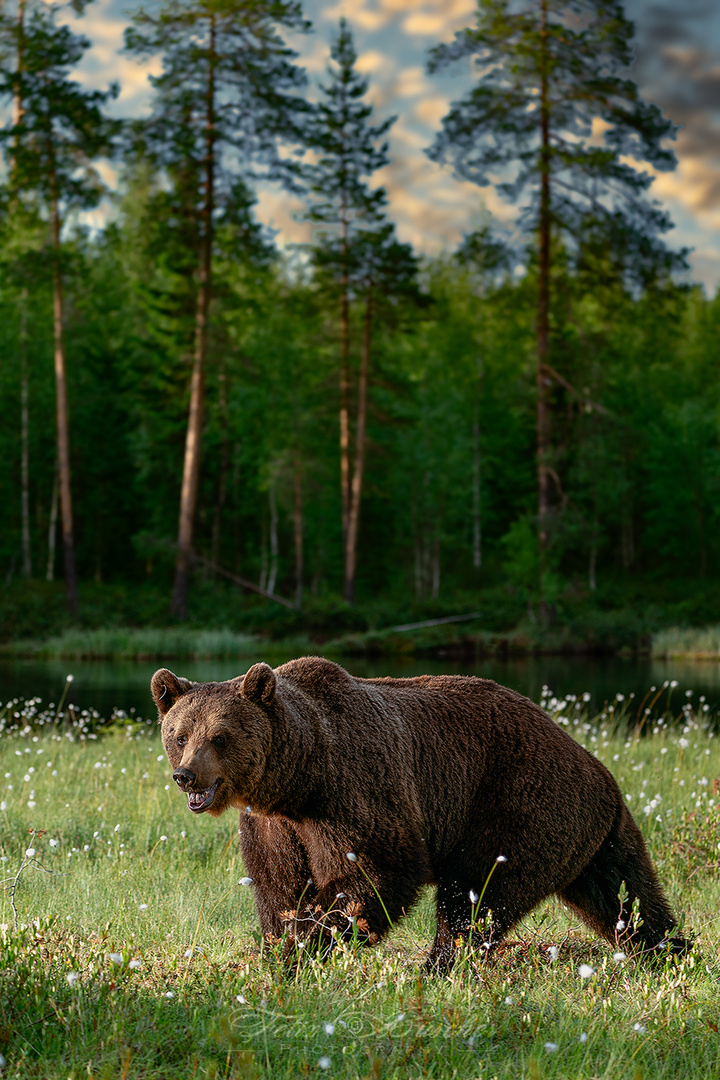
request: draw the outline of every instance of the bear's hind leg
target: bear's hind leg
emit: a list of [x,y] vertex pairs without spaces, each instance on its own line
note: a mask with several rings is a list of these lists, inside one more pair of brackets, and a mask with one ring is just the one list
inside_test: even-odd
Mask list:
[[[597,933],[612,943],[618,942],[644,953],[666,949],[679,953],[687,952],[691,945],[681,936],[670,936],[678,923],[658,882],[641,833],[624,804],[606,839],[585,869],[557,894]],[[640,925],[633,926],[633,905],[637,899],[639,909]],[[628,896],[622,903],[619,897],[624,883]]]

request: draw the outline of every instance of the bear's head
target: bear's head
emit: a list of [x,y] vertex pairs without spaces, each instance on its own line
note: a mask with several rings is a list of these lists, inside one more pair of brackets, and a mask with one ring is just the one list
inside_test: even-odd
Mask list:
[[252,803],[264,773],[271,742],[271,715],[276,689],[275,673],[266,663],[255,664],[244,676],[220,683],[194,683],[165,669],[158,670],[151,680],[151,690],[157,706],[163,743],[176,783],[188,795],[188,809],[198,814],[207,811],[216,817],[232,806],[243,808]]

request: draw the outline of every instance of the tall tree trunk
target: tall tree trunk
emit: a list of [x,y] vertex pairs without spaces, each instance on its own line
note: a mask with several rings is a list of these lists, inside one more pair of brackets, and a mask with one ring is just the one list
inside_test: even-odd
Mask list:
[[178,618],[186,619],[188,608],[189,576],[192,550],[193,532],[199,482],[201,446],[204,418],[206,361],[208,338],[208,319],[212,280],[212,267],[215,149],[216,130],[215,111],[215,15],[211,12],[209,35],[209,64],[206,100],[205,173],[205,194],[202,215],[202,239],[195,325],[193,369],[191,381],[189,414],[186,436],[179,520],[176,567],[171,610]]
[[274,595],[278,572],[279,551],[278,536],[278,518],[276,492],[276,478],[273,474],[268,492],[270,516],[269,529],[270,551],[270,568],[267,588],[267,592]]
[[50,177],[51,195],[51,221],[53,256],[52,262],[54,330],[54,359],[56,390],[57,424],[57,448],[66,596],[67,608],[73,616],[78,612],[78,598],[75,556],[70,464],[69,421],[66,362],[63,327],[63,296],[60,261],[61,255],[59,206],[56,177],[53,166]]
[[296,448],[294,464],[294,532],[296,588],[295,595],[295,605],[299,610],[302,606],[303,599],[304,547],[304,514],[301,459],[299,452]]
[[536,420],[538,506],[538,539],[540,610],[543,622],[548,621],[544,591],[549,535],[551,475],[549,470],[551,445],[550,382],[546,368],[549,346],[550,284],[550,235],[551,231],[550,208],[550,130],[548,78],[547,0],[542,0],[541,48],[542,52],[540,106],[541,140],[541,179],[539,223],[538,300],[536,331],[537,355],[536,385],[537,389]]
[[30,531],[29,486],[29,394],[27,356],[27,289],[23,288],[20,299],[20,337],[19,341],[21,374],[21,521],[22,543],[22,570],[24,578],[30,578],[32,574]]
[[218,565],[222,516],[227,498],[227,484],[230,461],[230,444],[228,434],[227,395],[227,377],[224,369],[219,372],[218,380],[219,384],[219,409],[222,435],[220,450],[220,471],[217,498],[214,513],[212,531],[212,562]]
[[54,575],[57,527],[59,486],[57,462],[56,462],[53,479],[48,529],[48,557],[46,575],[46,581],[54,581]]
[[482,567],[482,531],[481,508],[481,458],[480,435],[480,409],[482,389],[483,367],[482,355],[478,355],[478,374],[473,426],[472,495],[473,556],[473,566],[476,570]]
[[351,482],[350,503],[345,554],[345,599],[351,604],[354,600],[360,508],[362,495],[366,439],[368,379],[371,350],[372,324],[372,290],[370,286],[366,296],[361,365],[359,374],[357,414],[355,441],[355,458]]
[[350,380],[349,363],[350,334],[349,317],[348,227],[344,197],[341,215],[341,274],[340,323],[341,343],[339,437],[340,460],[341,497],[343,552],[347,550],[350,508],[350,446],[349,401]]

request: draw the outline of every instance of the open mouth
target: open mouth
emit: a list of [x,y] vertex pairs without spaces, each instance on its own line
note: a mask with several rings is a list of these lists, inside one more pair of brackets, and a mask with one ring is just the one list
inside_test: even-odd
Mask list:
[[188,792],[188,808],[194,813],[201,813],[207,810],[212,806],[216,792],[221,782],[221,778],[218,778],[210,788],[204,791],[192,791]]

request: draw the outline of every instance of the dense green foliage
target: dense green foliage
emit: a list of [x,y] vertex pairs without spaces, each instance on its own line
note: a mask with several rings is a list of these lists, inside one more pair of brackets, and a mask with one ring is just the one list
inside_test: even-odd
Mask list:
[[[341,332],[327,215],[314,254],[279,252],[253,216],[253,177],[230,155],[228,182],[215,220],[204,433],[194,551],[210,563],[291,600],[298,596],[298,527],[302,536],[303,613],[297,615],[227,584],[206,564],[196,565],[189,613],[196,622],[281,633],[363,631],[419,617],[483,609],[490,630],[537,617],[536,354],[537,262],[532,244],[520,271],[514,259],[498,260],[488,232],[473,233],[458,253],[422,258],[418,275],[408,246],[389,242],[376,274],[363,487],[353,613],[343,596],[343,534],[338,446]],[[716,371],[720,302],[661,274],[631,285],[621,261],[591,234],[578,251],[554,240],[549,360],[556,374],[551,391],[555,515],[544,590],[561,621],[600,626],[614,610],[634,641],[653,624],[710,621],[720,585],[720,387]],[[163,623],[169,609],[188,407],[197,293],[198,178],[180,166],[200,168],[197,146],[171,146],[165,172],[153,169],[149,130],[125,142],[114,220],[92,234],[72,217],[62,234],[76,560],[81,586],[81,615],[89,624]],[[60,596],[45,582],[55,467],[52,298],[42,206],[29,215],[6,197],[0,208],[0,461],[0,577],[6,594],[0,635],[47,633],[61,626]],[[350,415],[355,416],[367,290],[361,282],[348,290]],[[22,582],[21,401],[24,371],[27,375],[30,548],[34,583]],[[51,574],[62,576],[59,543]],[[5,64],[15,63],[5,41]]]
[[[325,964],[309,961],[294,974],[268,949],[262,955],[252,899],[239,854],[234,813],[217,821],[191,816],[173,785],[155,726],[120,718],[96,738],[99,718],[89,710],[72,724],[34,702],[0,709],[0,856],[5,887],[0,893],[0,1047],[4,1075],[25,1078],[124,1077],[128,1080],[287,1077],[462,1077],[515,1078],[686,1080],[717,1076],[720,1062],[717,1026],[718,936],[717,924],[720,812],[712,780],[720,771],[718,742],[706,720],[668,688],[639,704],[615,699],[599,717],[589,717],[580,699],[542,700],[556,720],[612,767],[642,827],[667,893],[699,944],[696,953],[679,963],[643,965],[592,937],[557,901],[544,904],[484,963],[472,952],[462,956],[450,977],[423,976],[422,965],[434,932],[431,889],[379,947],[355,952],[351,942],[336,949]],[[626,726],[651,705],[652,729],[641,735]]]

